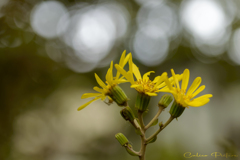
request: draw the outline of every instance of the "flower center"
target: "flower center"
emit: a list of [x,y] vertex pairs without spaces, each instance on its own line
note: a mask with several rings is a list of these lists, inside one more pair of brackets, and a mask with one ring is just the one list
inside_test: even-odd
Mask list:
[[175,92],[177,93],[179,101],[180,99],[181,101],[181,99],[185,101],[193,101],[191,99],[193,98],[191,93],[191,95],[186,95],[185,92],[186,94],[186,90],[182,89],[175,88]]
[[135,82],[137,84],[141,86],[142,87],[138,87],[137,90],[141,92],[154,92],[158,89],[155,88],[155,83],[148,79],[149,80],[145,80],[139,79],[139,80]]

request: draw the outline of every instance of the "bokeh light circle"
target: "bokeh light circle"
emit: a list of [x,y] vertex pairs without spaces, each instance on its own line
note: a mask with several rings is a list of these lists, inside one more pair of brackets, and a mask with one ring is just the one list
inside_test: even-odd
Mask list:
[[224,30],[226,26],[226,18],[222,8],[218,3],[214,1],[200,0],[193,0],[191,1],[185,1],[182,6],[181,12],[182,16],[182,20],[184,25],[188,31],[196,37],[206,41],[207,40],[211,41],[212,38],[224,32]]
[[129,16],[126,9],[121,5],[117,3],[107,3],[109,4],[89,5],[83,5],[78,9],[73,12],[68,26],[66,30],[66,34],[63,37],[64,42],[73,49],[76,57],[87,63],[98,63],[106,57],[109,53],[118,38],[120,38],[126,33],[129,19]]
[[166,36],[153,37],[149,36],[144,33],[140,31],[138,31],[135,36],[133,44],[134,53],[135,53],[137,59],[139,60],[144,64],[148,66],[155,66],[159,64],[164,61],[167,56],[167,52],[169,47],[169,42]]
[[175,6],[169,2],[170,3],[166,3],[162,1],[151,1],[144,4],[140,9],[137,15],[137,21],[138,29],[134,37],[132,44],[136,58],[144,64],[148,66],[154,66],[158,65],[165,60],[168,54],[170,42],[172,40],[180,33],[181,27],[178,22],[176,15],[177,12]]
[[235,63],[239,65],[240,65],[240,44],[239,46],[240,42],[240,28],[238,28],[234,33],[231,46],[229,49],[229,50],[228,54],[230,59]]
[[31,15],[31,25],[34,31],[39,35],[45,38],[53,38],[57,37],[58,34],[57,33],[58,24],[60,20],[62,17],[63,16],[67,14],[67,10],[61,2],[55,1],[45,1],[47,2],[42,2],[39,4],[32,10]]

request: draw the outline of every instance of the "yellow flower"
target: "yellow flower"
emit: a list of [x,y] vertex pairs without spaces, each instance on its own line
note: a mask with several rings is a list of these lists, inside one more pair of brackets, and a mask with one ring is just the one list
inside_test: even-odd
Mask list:
[[198,107],[202,106],[206,104],[211,100],[208,98],[212,97],[212,94],[206,94],[197,98],[194,99],[194,97],[198,95],[199,93],[205,89],[205,85],[202,85],[200,88],[199,86],[201,82],[201,77],[197,77],[193,82],[187,92],[187,88],[189,80],[190,73],[188,69],[185,69],[183,73],[182,84],[180,89],[180,87],[177,79],[173,69],[171,69],[172,77],[173,75],[174,83],[172,84],[170,83],[167,77],[165,77],[165,81],[167,85],[162,91],[163,92],[167,92],[172,93],[175,99],[175,101],[183,107],[187,107],[188,109],[188,106],[197,107]]
[[[128,72],[123,69],[123,67],[117,64],[115,64],[115,68],[131,83],[131,88],[135,88],[139,93],[141,93],[145,94],[149,96],[157,96],[156,92],[157,93],[160,92],[162,88],[166,86],[166,84],[164,81],[164,77],[168,76],[167,75],[167,73],[165,72],[160,76],[155,77],[155,78],[152,82],[149,78],[150,73],[154,73],[154,71],[150,71],[146,73],[142,76],[138,68],[132,61],[132,56],[130,56],[129,61],[129,70]],[[180,80],[182,76],[180,75],[176,75],[176,77]],[[171,83],[172,81],[173,83],[173,79],[172,77],[169,79]],[[135,81],[134,79],[134,75],[136,79]]]
[[[96,97],[94,99],[86,103],[78,108],[78,110],[80,110],[84,108],[94,101],[101,99],[103,102],[107,96],[109,100],[109,101],[113,101],[113,99],[115,100],[112,94],[115,90],[113,89],[115,88],[120,89],[116,87],[118,83],[119,84],[122,83],[127,82],[122,75],[122,77],[120,77],[120,72],[117,71],[116,76],[117,77],[113,77],[113,72],[112,74],[113,68],[113,61],[111,61],[110,67],[107,72],[106,77],[106,84],[102,81],[96,73],[95,72],[95,76],[97,83],[103,88],[100,88],[96,86],[93,89],[99,93],[87,93],[83,94],[81,98],[83,99],[92,97]],[[130,56],[130,54],[129,53],[126,57],[126,49],[122,54],[122,55],[119,62],[119,66],[124,67],[128,61]]]

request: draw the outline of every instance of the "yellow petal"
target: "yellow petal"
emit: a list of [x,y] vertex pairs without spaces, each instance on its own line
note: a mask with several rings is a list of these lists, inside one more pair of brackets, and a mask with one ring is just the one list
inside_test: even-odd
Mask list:
[[113,76],[112,72],[113,68],[113,61],[111,61],[110,68],[109,67],[108,71],[106,75],[106,79],[108,83],[108,84],[113,85]]
[[182,84],[181,89],[185,90],[186,91],[188,85],[190,73],[188,69],[185,69],[183,73]]
[[167,86],[170,90],[173,90],[172,84],[170,82],[167,76],[163,76],[165,82]]
[[[122,63],[121,61],[121,65],[119,62],[119,64],[123,69],[124,67],[129,60],[130,57],[132,56],[130,52],[126,57],[125,56]],[[119,78],[120,74],[119,70],[118,72],[117,70],[116,80]]]
[[137,80],[143,79],[141,77],[141,76],[140,72],[137,66],[133,63],[133,72]]
[[117,80],[115,80],[116,82],[114,83],[118,84],[127,82],[129,81],[125,79],[123,75],[122,77]]
[[176,74],[176,78],[179,80],[177,81],[181,81],[183,77],[183,74],[179,75],[180,74]]
[[148,72],[143,75],[143,81],[148,81],[149,79],[149,77],[148,76],[152,73],[156,73],[154,71],[150,71]]
[[96,87],[93,87],[94,90],[101,93],[104,93],[104,90],[100,88],[95,86]]
[[212,94],[207,94],[203,95],[199,97],[194,99],[194,101],[200,101],[204,99],[207,99],[212,97]]
[[132,54],[130,52],[125,58],[123,62],[122,67],[124,67],[129,60],[130,57],[132,57]]
[[95,97],[103,94],[101,93],[86,93],[82,95],[81,99],[90,98],[91,97]]
[[205,85],[203,85],[197,89],[192,95],[192,98],[196,96],[198,94],[205,89]]
[[157,83],[161,77],[162,76],[158,76],[154,78],[153,83]]
[[129,70],[132,74],[133,72],[133,67],[132,56],[130,56],[129,59]]
[[127,77],[127,73],[120,65],[116,64],[115,63],[115,67],[117,70],[118,71],[126,78],[129,79]]
[[173,75],[174,84],[176,88],[180,89],[178,80],[173,69],[171,69],[172,77]]
[[197,89],[201,82],[201,77],[197,77],[193,82],[188,91],[186,95],[190,95]]
[[[181,81],[183,76],[183,74],[179,75],[180,74],[175,74],[176,79],[179,81]],[[175,81],[174,80],[173,76],[169,78],[169,81],[172,83],[170,84],[174,84]]]
[[125,58],[126,52],[126,50],[124,50],[121,56],[119,63],[120,66],[122,66]]
[[117,80],[116,82],[117,84],[129,82],[125,79],[120,79],[122,80]]
[[107,89],[107,87],[104,82],[100,79],[98,75],[95,73],[95,77],[98,84],[103,88]]
[[120,80],[126,80],[124,76],[123,76],[118,79]]
[[164,75],[166,78],[167,74],[165,71],[164,74],[163,72],[160,78],[159,78],[155,86],[155,87],[159,87],[160,83],[161,85],[164,80]]
[[133,88],[136,88],[140,86],[139,84],[134,84],[129,87]]
[[156,93],[146,92],[147,95],[152,96],[157,96],[157,94]]
[[79,111],[86,107],[87,106],[94,101],[95,101],[100,98],[102,97],[97,97],[92,100],[79,107],[77,110]]
[[158,90],[157,92],[164,92],[173,93],[175,91],[170,90],[166,85],[165,87]]
[[201,101],[197,101],[193,100],[192,102],[187,103],[189,106],[194,107],[198,107],[202,106],[206,104],[211,100],[209,99],[205,99]]
[[[119,63],[119,65],[123,67],[123,63],[125,58],[126,50],[124,50],[121,56]],[[116,78],[114,79],[118,79],[120,75],[120,73],[121,72],[117,71]]]
[[134,80],[132,72],[127,72],[127,75],[131,84],[134,84],[135,83]]
[[207,94],[205,95],[204,95],[192,100],[193,101],[188,102],[188,105],[194,107],[199,107],[203,105],[204,105],[210,101],[209,98],[213,97],[212,96],[212,94]]
[[157,86],[157,88],[161,88],[166,86],[166,84],[167,83],[163,82]]
[[117,64],[115,64],[115,68],[128,80],[131,84],[134,84],[133,76],[130,72],[126,72],[122,67]]

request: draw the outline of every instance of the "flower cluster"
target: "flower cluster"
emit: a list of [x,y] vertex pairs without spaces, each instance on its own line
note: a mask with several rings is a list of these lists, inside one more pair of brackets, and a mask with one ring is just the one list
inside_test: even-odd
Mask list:
[[[195,98],[200,92],[204,90],[205,86],[203,84],[200,88],[199,86],[201,82],[201,77],[197,77],[193,82],[187,92],[187,89],[190,73],[188,69],[184,70],[183,74],[176,74],[172,68],[171,72],[173,77],[168,78],[166,71],[159,76],[157,76],[152,80],[149,79],[149,75],[155,71],[150,71],[142,75],[141,74],[138,67],[133,62],[131,52],[126,57],[126,51],[124,51],[120,59],[119,63],[114,65],[117,71],[116,75],[117,76],[113,77],[113,60],[111,63],[106,75],[106,79],[105,84],[95,72],[95,77],[97,82],[101,88],[95,86],[93,89],[99,93],[87,93],[83,94],[81,98],[87,98],[94,97],[94,99],[79,107],[78,110],[81,110],[94,101],[100,99],[103,101],[107,98],[109,99],[109,102],[115,101],[119,106],[127,106],[127,101],[128,99],[126,95],[123,91],[117,84],[128,82],[132,83],[131,84],[131,88],[133,88],[138,92],[141,102],[135,104],[140,105],[139,108],[136,106],[137,109],[142,109],[142,111],[146,111],[149,101],[150,97],[157,96],[159,92],[166,92],[171,93],[174,97],[176,105],[177,104],[184,108],[190,106],[195,107],[199,107],[204,105],[209,102],[209,98],[213,95],[208,94]],[[128,63],[129,67],[128,71],[123,68]],[[181,88],[178,81],[182,81]]]

